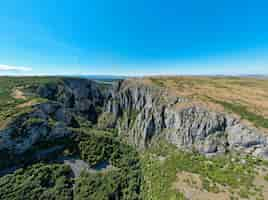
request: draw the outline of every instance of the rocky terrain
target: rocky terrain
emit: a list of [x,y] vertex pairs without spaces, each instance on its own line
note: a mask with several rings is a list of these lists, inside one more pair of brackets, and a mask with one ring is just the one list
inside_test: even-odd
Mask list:
[[66,127],[71,127],[75,128],[79,126],[75,116],[80,116],[85,118],[92,122],[96,122],[98,114],[97,110],[103,103],[104,98],[94,83],[87,80],[71,79],[69,80],[65,80],[57,84],[53,83],[44,85],[34,89],[37,94],[42,98],[46,99],[47,101],[42,103],[38,103],[30,106],[30,109],[14,116],[12,118],[0,132],[0,139],[1,141],[0,150],[7,150],[10,152],[17,154],[21,154],[25,152],[35,144],[41,141],[47,141],[71,136],[72,131]]
[[120,133],[126,136],[129,142],[140,148],[146,148],[155,137],[162,137],[179,148],[185,148],[190,150],[194,150],[207,155],[218,153],[223,153],[228,151],[237,150],[267,159],[268,154],[267,139],[266,132],[246,123],[242,122],[239,118],[227,112],[214,110],[203,105],[196,104],[192,98],[181,96],[169,95],[167,91],[152,84],[149,85],[138,80],[132,80],[119,83],[111,93],[105,106],[105,111],[111,114],[114,121],[114,126],[118,128]]
[[[121,81],[116,81],[112,86],[94,82],[86,79],[70,78],[48,78],[39,80],[34,78],[11,80],[7,78],[1,81],[6,83],[10,81],[10,87],[3,95],[3,101],[1,101],[0,136],[0,172],[2,176],[13,172],[19,168],[24,168],[39,162],[47,162],[49,166],[52,160],[62,160],[61,164],[69,165],[74,174],[75,190],[70,193],[76,199],[85,199],[86,189],[76,189],[84,184],[91,181],[91,176],[83,174],[83,168],[90,174],[99,163],[105,162],[112,167],[112,173],[122,170],[131,177],[130,182],[121,180],[106,188],[110,196],[108,199],[148,199],[150,198],[142,193],[142,188],[148,188],[146,169],[151,163],[143,163],[144,157],[139,162],[135,151],[127,150],[133,147],[149,156],[146,161],[154,162],[155,153],[146,154],[155,148],[155,144],[163,142],[176,147],[178,151],[196,152],[205,156],[204,163],[208,159],[220,156],[227,156],[231,163],[233,158],[229,158],[229,154],[236,154],[241,155],[242,163],[256,163],[242,157],[251,156],[261,163],[268,159],[268,145],[266,108],[263,104],[263,110],[254,112],[247,107],[250,103],[244,104],[235,102],[231,104],[229,99],[225,99],[221,96],[216,96],[210,85],[198,85],[201,89],[196,88],[196,84],[191,85],[192,92],[185,92],[185,86],[166,85],[171,81],[176,82],[176,78],[157,78],[132,79]],[[214,88],[223,88],[223,79],[205,79],[207,84],[211,84],[212,80]],[[210,181],[215,181],[219,184],[229,184],[229,182],[208,175]],[[157,163],[165,162],[169,155],[160,155]],[[241,164],[241,171],[235,172],[242,177],[247,170]],[[93,199],[107,199],[106,197],[94,193]],[[62,158],[72,158],[77,157],[73,162]],[[144,175],[140,174],[140,165],[144,167],[143,171]],[[248,79],[248,84],[257,81],[254,79]],[[173,155],[174,148],[165,154]],[[189,172],[204,175],[198,170]],[[190,198],[182,195],[176,199]],[[128,157],[132,161],[126,161],[124,154]],[[224,86],[227,88],[229,79],[227,79]],[[206,93],[202,93],[203,87],[207,88]],[[186,85],[194,79],[188,81],[183,79]],[[230,94],[231,98],[235,99],[235,94]],[[141,184],[142,176],[146,180]],[[225,162],[220,162],[219,166],[224,165]],[[220,173],[229,173],[224,171],[216,171]],[[172,176],[176,178],[176,170]],[[204,84],[202,77],[199,81]],[[88,186],[89,189],[99,191]],[[110,191],[111,187],[116,189]],[[230,179],[235,178],[234,174]],[[251,88],[247,85],[243,87]],[[240,161],[236,164],[240,166]],[[235,169],[226,167],[230,170]],[[178,82],[182,81],[178,78]]]

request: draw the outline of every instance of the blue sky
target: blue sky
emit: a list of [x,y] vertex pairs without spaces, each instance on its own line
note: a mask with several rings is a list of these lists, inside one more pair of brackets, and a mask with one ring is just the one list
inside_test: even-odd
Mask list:
[[0,74],[11,74],[20,75],[24,74],[47,75],[64,74],[68,75],[75,74],[103,74],[126,75],[185,74],[268,74],[268,1],[250,0],[224,0],[220,1],[210,0],[172,0],[137,0],[133,1],[123,0],[98,0],[94,1],[84,0],[9,0],[1,2],[0,13]]

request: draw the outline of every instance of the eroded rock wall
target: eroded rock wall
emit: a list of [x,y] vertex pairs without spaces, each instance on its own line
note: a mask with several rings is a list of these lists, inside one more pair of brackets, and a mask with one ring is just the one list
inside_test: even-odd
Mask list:
[[150,145],[153,140],[159,136],[163,137],[169,142],[175,145],[179,148],[194,150],[207,155],[225,152],[231,150],[237,150],[266,158],[268,154],[267,143],[267,138],[264,133],[255,128],[244,125],[241,121],[226,113],[216,112],[204,107],[194,105],[188,106],[179,106],[192,100],[181,97],[174,97],[170,96],[163,90],[139,83],[136,81],[127,80],[116,84],[105,105],[105,111],[113,114],[117,120],[116,125],[121,135],[127,138],[129,142],[140,148],[145,148]]

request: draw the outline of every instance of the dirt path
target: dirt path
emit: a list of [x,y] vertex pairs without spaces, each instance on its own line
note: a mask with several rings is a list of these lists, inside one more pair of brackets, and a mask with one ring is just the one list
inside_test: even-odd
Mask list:
[[20,108],[22,108],[29,107],[36,104],[36,101],[32,100],[29,101],[21,104],[20,104],[15,107]]

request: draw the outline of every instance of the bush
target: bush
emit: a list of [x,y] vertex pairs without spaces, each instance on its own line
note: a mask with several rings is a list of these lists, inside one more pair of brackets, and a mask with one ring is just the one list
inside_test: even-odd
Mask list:
[[[172,186],[176,180],[176,173],[184,171],[191,173],[200,175],[204,189],[210,192],[219,193],[219,185],[225,186],[241,192],[239,194],[244,196],[248,188],[252,188],[253,181],[256,174],[255,168],[257,164],[255,159],[248,157],[243,157],[247,164],[241,164],[241,157],[234,155],[224,155],[211,158],[206,158],[205,156],[195,153],[180,151],[170,145],[160,141],[157,145],[146,151],[142,157],[142,165],[144,178],[143,191],[144,199],[150,199],[151,195],[155,199],[170,199],[175,192]],[[166,157],[165,161],[161,162],[158,158],[160,155]]]
[[[93,197],[99,197],[96,199],[113,199],[114,195],[117,196],[119,195],[121,199],[135,200],[140,199],[140,189],[142,180],[142,176],[140,163],[138,154],[133,148],[128,145],[122,143],[118,140],[106,134],[100,134],[89,133],[81,135],[79,145],[79,151],[82,159],[88,162],[92,166],[105,161],[117,168],[110,173],[102,175],[97,175],[92,178],[92,175],[89,174],[83,175],[79,178],[76,192],[79,193],[77,198],[82,198],[89,191],[95,191]],[[98,181],[88,188],[83,186],[82,182],[90,182],[94,180]],[[102,188],[102,190],[98,189],[97,185]],[[103,191],[107,191],[104,194]]]
[[121,197],[121,191],[120,185],[121,181],[120,179],[121,177],[119,172],[115,171],[114,171],[107,174],[92,174],[85,172],[81,174],[80,178],[77,179],[74,194],[74,198],[75,200],[92,199],[97,200],[120,199]]
[[0,195],[2,200],[21,200],[25,199],[30,200],[42,199],[46,200],[54,200],[58,199],[63,200],[71,200],[73,195],[72,192],[72,180],[70,179],[71,171],[69,167],[64,165],[55,164],[51,165],[41,164],[37,164],[32,166],[25,169],[21,169],[17,170],[14,174],[4,176],[0,178]]
[[104,112],[106,113],[102,113],[98,120],[98,128],[105,130],[105,129],[114,128],[116,122],[114,121],[116,121],[115,117],[113,113],[108,113]]

